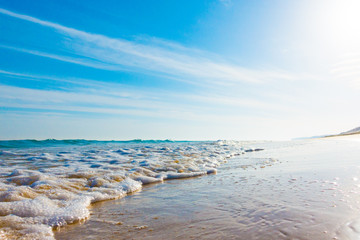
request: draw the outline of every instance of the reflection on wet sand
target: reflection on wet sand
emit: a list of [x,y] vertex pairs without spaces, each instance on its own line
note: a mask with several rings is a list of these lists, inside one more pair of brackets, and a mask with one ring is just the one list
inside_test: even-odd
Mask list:
[[[78,224],[61,229],[55,233],[56,239],[79,239],[85,231],[88,239],[197,239],[358,239],[360,230],[360,194],[360,164],[358,156],[360,156],[360,142],[353,138],[345,137],[333,139],[319,139],[300,141],[259,143],[259,147],[264,147],[265,151],[252,153],[235,158],[220,167],[217,175],[212,175],[180,181],[170,181],[146,187],[142,191],[116,201],[103,202],[93,206],[90,220],[83,224]],[[271,164],[271,159],[275,160],[276,164]]]

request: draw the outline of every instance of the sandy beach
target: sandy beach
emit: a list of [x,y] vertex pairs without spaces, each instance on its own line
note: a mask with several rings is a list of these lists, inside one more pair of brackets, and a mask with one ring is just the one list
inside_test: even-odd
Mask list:
[[257,147],[261,147],[266,150],[247,154],[232,159],[218,169],[218,174],[183,180],[174,180],[144,187],[141,191],[115,201],[108,201],[93,205],[91,209],[91,218],[83,224],[77,224],[62,228],[55,232],[56,239],[135,239],[304,239],[358,239],[360,230],[359,220],[360,214],[359,196],[360,188],[359,136],[342,137],[281,142],[269,142],[257,143]]

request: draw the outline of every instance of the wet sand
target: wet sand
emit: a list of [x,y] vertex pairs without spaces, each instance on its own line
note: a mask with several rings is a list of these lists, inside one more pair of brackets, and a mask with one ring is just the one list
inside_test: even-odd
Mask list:
[[92,206],[90,219],[84,223],[71,225],[60,229],[55,232],[56,239],[358,239],[360,235],[360,147],[359,136],[344,137],[283,142],[270,142],[258,144],[264,151],[250,153],[231,159],[218,169],[218,174],[183,180],[172,180],[159,184],[147,185],[141,191],[118,200],[102,202]]

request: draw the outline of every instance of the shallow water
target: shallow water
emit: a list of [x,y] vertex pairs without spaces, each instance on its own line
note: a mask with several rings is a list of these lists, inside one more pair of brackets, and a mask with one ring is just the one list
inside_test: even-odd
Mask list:
[[[106,143],[77,146],[72,145],[45,147],[11,148],[2,150],[1,186],[0,221],[0,239],[12,239],[17,237],[21,239],[120,239],[316,239],[358,239],[360,235],[360,141],[355,137],[334,138],[281,142],[236,142],[126,143]],[[180,181],[173,178],[185,178]]]
[[165,180],[187,178],[216,173],[216,168],[231,158],[254,150],[242,148],[243,143],[230,141],[204,142],[137,141],[117,142],[75,140],[67,141],[48,140],[44,141],[24,140],[22,141],[1,141],[0,158],[0,225],[1,229],[0,237],[13,237],[49,239],[53,239],[53,233],[52,229],[87,220],[90,215],[89,208],[92,204],[106,200],[118,199],[141,189],[143,185],[154,183],[160,183]]
[[231,239],[359,239],[360,195],[360,142],[350,138],[333,139],[311,140],[276,143],[259,143],[257,147],[265,148],[264,151],[245,154],[232,159],[226,164],[219,166],[217,175],[211,175],[179,181],[168,181],[143,188],[143,190],[116,201],[109,201],[94,205],[91,211],[91,218],[86,223],[69,226],[56,232],[56,239],[79,239],[85,231],[87,239]]

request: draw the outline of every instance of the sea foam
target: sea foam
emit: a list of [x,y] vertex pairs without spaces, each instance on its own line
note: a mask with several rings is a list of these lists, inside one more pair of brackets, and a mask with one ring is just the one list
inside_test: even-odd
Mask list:
[[132,192],[140,190],[143,184],[158,183],[168,179],[176,179],[194,177],[215,173],[217,167],[229,158],[245,153],[248,149],[244,149],[240,143],[231,141],[203,142],[138,141],[124,142],[100,142],[92,141],[88,143],[84,140],[63,143],[55,140],[46,141],[42,144],[38,141],[22,142],[17,147],[15,142],[3,142],[0,149],[0,238],[53,239],[52,229],[74,223],[84,221],[91,216],[88,207],[93,203],[106,200],[121,198]]

